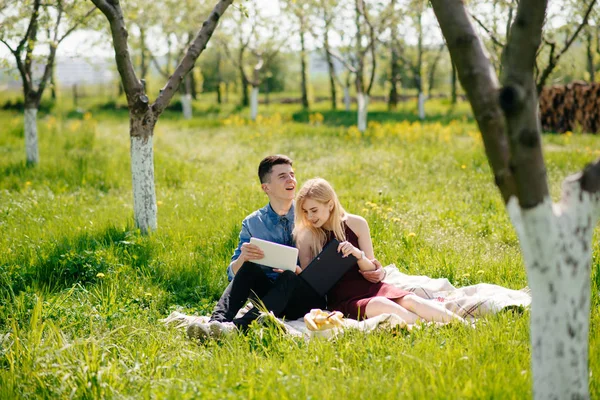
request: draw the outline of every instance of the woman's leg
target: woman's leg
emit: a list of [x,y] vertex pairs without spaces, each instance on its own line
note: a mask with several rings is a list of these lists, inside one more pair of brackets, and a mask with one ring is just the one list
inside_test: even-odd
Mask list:
[[435,301],[424,299],[413,294],[410,294],[396,301],[399,305],[412,312],[422,319],[432,322],[441,322],[445,323],[450,322],[453,320],[458,320],[464,323],[467,323],[463,318],[448,310],[440,304],[436,303]]
[[419,319],[419,316],[402,306],[396,302],[385,297],[373,297],[367,304],[365,311],[366,317],[369,318],[384,314],[395,314],[399,316],[408,324],[413,324]]

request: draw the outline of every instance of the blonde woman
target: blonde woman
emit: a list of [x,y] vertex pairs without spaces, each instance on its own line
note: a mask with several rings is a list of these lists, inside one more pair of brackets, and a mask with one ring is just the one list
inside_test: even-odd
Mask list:
[[298,250],[302,270],[318,255],[326,243],[335,238],[340,242],[338,250],[345,257],[354,256],[358,261],[327,294],[328,309],[340,311],[347,317],[357,319],[373,317],[385,313],[396,314],[410,324],[420,320],[439,322],[449,322],[454,319],[465,322],[463,318],[453,313],[434,301],[423,299],[411,293],[382,282],[374,283],[367,281],[360,272],[373,270],[377,267],[373,264],[374,254],[368,223],[363,217],[348,213],[343,209],[333,188],[327,181],[321,178],[315,178],[306,182],[300,190],[296,198],[295,228],[293,232]]

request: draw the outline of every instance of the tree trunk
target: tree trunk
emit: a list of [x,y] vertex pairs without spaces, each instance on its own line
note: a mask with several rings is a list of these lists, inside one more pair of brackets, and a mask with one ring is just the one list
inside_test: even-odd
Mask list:
[[191,73],[188,73],[184,79],[183,85],[184,93],[181,95],[180,100],[182,105],[182,109],[184,120],[188,120],[192,119],[192,106],[191,83]]
[[197,99],[197,85],[195,76],[194,72],[194,68],[188,73],[189,81],[189,87],[187,93],[191,95],[192,99]]
[[302,106],[305,110],[309,108],[308,96],[307,85],[307,70],[306,59],[305,40],[304,36],[305,36],[303,24],[302,22],[300,33],[301,50],[300,54],[301,62],[301,89],[302,99],[301,97]]
[[242,89],[242,105],[243,107],[247,107],[250,103],[249,98],[249,88],[248,90],[249,83],[245,76],[242,65],[240,65],[240,77]]
[[55,103],[57,100],[57,92],[56,71],[56,63],[54,62],[52,66],[52,69],[50,77],[50,84],[51,98]]
[[[515,197],[506,207],[519,236],[532,296],[530,320],[532,351],[532,366],[534,393],[535,399],[588,399],[588,357],[590,301],[590,269],[592,246],[592,234],[595,226],[597,210],[593,208],[593,195],[582,190],[580,181],[567,181],[563,188],[563,198],[554,208],[549,197],[541,204],[531,209],[521,209]],[[596,194],[596,208],[598,198]]]
[[600,211],[600,159],[576,176],[568,178],[563,185],[563,194],[560,203],[552,205],[546,178],[546,168],[542,154],[536,83],[533,76],[533,71],[542,33],[547,1],[520,0],[507,45],[503,52],[503,88],[498,91],[498,83],[485,50],[471,23],[463,2],[459,0],[432,0],[431,3],[457,68],[461,83],[469,99],[482,134],[489,161],[519,238],[532,296],[530,324],[531,358],[534,399],[589,399],[588,345],[589,341],[591,239]]
[[324,35],[324,43],[326,60],[328,68],[331,98],[331,106],[332,110],[336,110],[337,106],[337,93],[335,79],[335,69],[333,61],[333,58],[329,52],[328,30]]
[[420,121],[425,119],[425,104],[426,98],[425,94],[421,91],[419,91],[418,96],[418,113]]
[[181,96],[180,100],[181,100],[183,116],[185,120],[189,120],[192,119],[193,112],[192,111],[192,97],[190,93],[186,93]]
[[221,61],[221,53],[217,52],[216,58],[217,80],[216,86],[217,96],[217,102],[218,104],[222,104],[222,82]]
[[594,81],[595,83],[595,74],[594,55],[592,49],[592,45],[593,37],[591,33],[588,28],[587,37],[586,49],[587,51],[587,67],[589,75],[589,81],[593,83]]
[[[134,216],[136,225],[144,235],[151,231],[156,230],[157,226],[157,213],[153,158],[153,130],[157,119],[149,112],[150,118],[130,116],[131,170],[132,168],[132,179],[134,203]],[[147,119],[153,122],[147,123]]]
[[347,86],[343,88],[344,93],[344,97],[345,111],[350,111],[351,105],[350,90],[348,86]]
[[357,111],[358,115],[358,120],[357,124],[359,132],[365,132],[367,128],[368,107],[369,101],[369,96],[364,93],[357,93],[357,97],[358,109]]
[[259,90],[258,86],[252,88],[251,94],[250,105],[251,110],[250,117],[252,121],[255,121],[258,114],[258,100]]
[[[399,53],[398,55],[399,47],[397,42],[399,37],[398,30],[398,21],[394,18],[390,25],[390,76],[390,85],[391,85],[388,98],[388,111],[395,111],[397,108],[398,98],[397,83],[398,85],[399,67]],[[396,1],[392,0],[390,2],[392,10],[394,10]]]
[[457,103],[457,73],[456,68],[454,62],[451,62],[452,66],[451,79],[451,104],[454,104],[453,105]]
[[31,166],[39,164],[38,134],[37,129],[37,116],[38,108],[34,106],[29,105],[25,107],[24,114],[24,130],[26,153],[26,163]]

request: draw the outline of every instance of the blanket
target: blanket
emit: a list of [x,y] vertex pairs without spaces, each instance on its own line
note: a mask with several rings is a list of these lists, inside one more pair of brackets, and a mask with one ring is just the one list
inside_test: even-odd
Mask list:
[[530,306],[531,302],[530,289],[526,287],[520,290],[513,290],[497,285],[484,283],[457,288],[444,278],[435,279],[425,276],[415,276],[402,273],[393,265],[385,266],[386,276],[384,282],[414,293],[422,298],[435,300],[441,302],[449,310],[467,319],[473,320],[484,315],[494,314],[505,309],[522,309]]
[[[471,321],[483,316],[493,314],[505,309],[516,308],[520,309],[527,307],[531,304],[531,296],[528,288],[514,290],[491,284],[479,284],[457,288],[444,278],[432,278],[425,276],[415,276],[402,273],[393,264],[385,267],[386,275],[384,282],[414,293],[421,297],[441,302],[446,308]],[[341,334],[348,329],[370,332],[379,329],[386,329],[397,328],[410,330],[415,327],[408,324],[399,316],[392,314],[385,314],[359,321],[344,317],[343,326],[321,331],[312,331],[307,328],[303,319],[289,321],[279,319],[272,315],[263,313],[259,319],[259,323],[270,319],[283,328],[289,335],[306,339],[318,337],[331,338]],[[174,310],[167,318],[162,320],[165,324],[178,323],[176,327],[185,327],[194,322],[208,322],[209,316],[192,316]],[[249,303],[236,317],[243,315],[251,305]]]

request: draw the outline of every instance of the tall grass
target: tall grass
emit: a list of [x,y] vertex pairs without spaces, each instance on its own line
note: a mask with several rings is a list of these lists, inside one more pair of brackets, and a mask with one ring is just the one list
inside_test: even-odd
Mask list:
[[[292,156],[300,184],[315,175],[329,179],[337,190],[345,207],[369,220],[377,257],[385,264],[395,263],[403,272],[448,278],[456,286],[487,282],[518,289],[528,285],[516,237],[494,184],[476,129],[465,110],[453,114],[437,102],[440,117],[425,123],[405,121],[400,117],[374,118],[366,134],[360,134],[350,121],[354,114],[328,114],[324,108],[303,114],[288,106],[271,106],[256,123],[228,110],[200,111],[193,121],[180,121],[174,111],[159,122],[155,132],[155,167],[160,229],[146,238],[133,228],[127,114],[92,110],[73,119],[59,113],[40,118],[40,166],[25,167],[22,116],[4,111],[0,116],[3,132],[0,136],[0,339],[0,398],[241,398],[528,398],[532,380],[529,365],[528,313],[506,312],[481,320],[474,331],[457,326],[368,334],[354,332],[332,341],[300,341],[278,334],[275,329],[253,330],[246,336],[200,346],[187,340],[183,332],[157,321],[176,309],[189,313],[208,314],[226,284],[225,269],[236,243],[242,217],[267,202],[255,178],[258,161],[267,154],[282,153]],[[599,154],[596,136],[544,136],[552,196],[559,197],[561,180]],[[592,283],[593,303],[590,350],[592,397],[600,395],[598,342],[600,266],[595,240]]]

